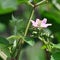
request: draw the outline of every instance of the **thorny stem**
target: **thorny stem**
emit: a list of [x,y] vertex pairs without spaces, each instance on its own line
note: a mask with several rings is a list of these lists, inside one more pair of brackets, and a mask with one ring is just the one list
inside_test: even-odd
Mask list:
[[30,25],[30,21],[31,21],[34,13],[34,9],[33,8],[31,15],[28,23],[26,28],[24,36],[26,36]]

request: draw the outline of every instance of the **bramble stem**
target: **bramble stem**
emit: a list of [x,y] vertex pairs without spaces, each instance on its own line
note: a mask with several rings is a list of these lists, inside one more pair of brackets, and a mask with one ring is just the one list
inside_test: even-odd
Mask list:
[[35,6],[29,1],[28,0],[28,4],[33,7]]
[[47,43],[43,38],[39,37],[38,37],[44,44],[48,44]]
[[34,13],[34,9],[33,8],[31,15],[28,23],[26,28],[24,36],[26,36],[30,25],[30,21],[31,21]]
[[44,0],[39,2],[35,5],[38,6],[48,1],[46,0]]

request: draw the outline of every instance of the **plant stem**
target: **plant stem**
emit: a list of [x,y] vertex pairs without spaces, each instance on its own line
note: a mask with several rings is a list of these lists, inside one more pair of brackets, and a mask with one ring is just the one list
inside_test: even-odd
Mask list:
[[21,52],[22,48],[22,40],[21,40],[17,43],[19,43],[18,46],[18,50],[16,51],[18,51],[16,56],[16,60],[20,59],[19,58],[19,56]]
[[35,5],[38,6],[48,1],[44,0],[39,2]]
[[35,6],[29,1],[28,0],[28,4],[33,7]]
[[[34,9],[33,8],[32,13],[30,17],[29,21],[27,25],[27,28],[26,28],[24,36],[26,36],[30,25],[30,22],[32,18],[34,13]],[[21,45],[22,47],[21,42],[20,40],[20,44],[18,52],[16,58],[18,60],[19,55],[21,51]]]
[[48,44],[47,43],[43,38],[39,37],[38,37],[44,44]]
[[30,21],[31,21],[34,13],[34,9],[33,8],[31,15],[28,23],[26,28],[24,36],[26,36],[30,25]]

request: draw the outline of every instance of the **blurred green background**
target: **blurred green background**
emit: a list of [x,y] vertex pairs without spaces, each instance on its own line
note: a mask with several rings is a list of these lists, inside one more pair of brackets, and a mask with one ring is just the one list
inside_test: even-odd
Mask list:
[[[29,19],[32,9],[32,7],[27,4],[27,2],[28,0],[0,0],[0,36],[6,37],[10,35],[11,33],[11,29],[9,28],[11,28],[9,24],[9,22],[12,18],[11,19],[12,15],[13,14],[16,18],[23,19],[25,21]],[[54,34],[54,38],[53,42],[56,43],[60,43],[60,0],[49,0],[48,3],[45,3],[39,6],[35,9],[35,11],[33,19],[40,18],[40,19],[47,18],[49,23],[52,23],[52,26],[48,28],[51,29],[52,33]],[[45,52],[43,50],[43,53],[39,46],[40,43],[37,43],[39,44],[35,44],[37,45],[33,47],[33,48],[29,46],[22,51],[21,54],[21,59],[24,60],[26,60],[22,58],[22,56],[27,59],[27,60],[31,59],[29,60],[37,60],[42,59],[40,60],[45,60],[46,57],[44,56]],[[38,2],[42,0],[34,0],[36,4]],[[26,54],[28,55],[28,57],[25,55],[23,56],[23,54]],[[30,0],[30,1],[34,1],[32,0]],[[43,57],[41,55],[42,53]],[[25,53],[24,52],[25,50]],[[27,57],[24,57],[25,56]]]

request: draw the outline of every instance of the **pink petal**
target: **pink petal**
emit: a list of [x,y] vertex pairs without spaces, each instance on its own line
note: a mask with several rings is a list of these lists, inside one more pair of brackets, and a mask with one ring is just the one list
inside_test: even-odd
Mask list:
[[47,23],[47,19],[45,17],[42,21],[42,23],[46,23],[45,24]]
[[36,19],[36,20],[37,25],[40,21],[39,19]]
[[35,21],[31,20],[32,24],[37,23]]
[[41,24],[41,27],[48,28],[46,27],[53,25],[51,24]]
[[38,27],[38,25],[36,24],[31,24],[35,27]]
[[32,24],[34,27],[38,27],[38,25],[35,21],[31,20]]
[[51,24],[46,24],[47,27],[53,25]]

